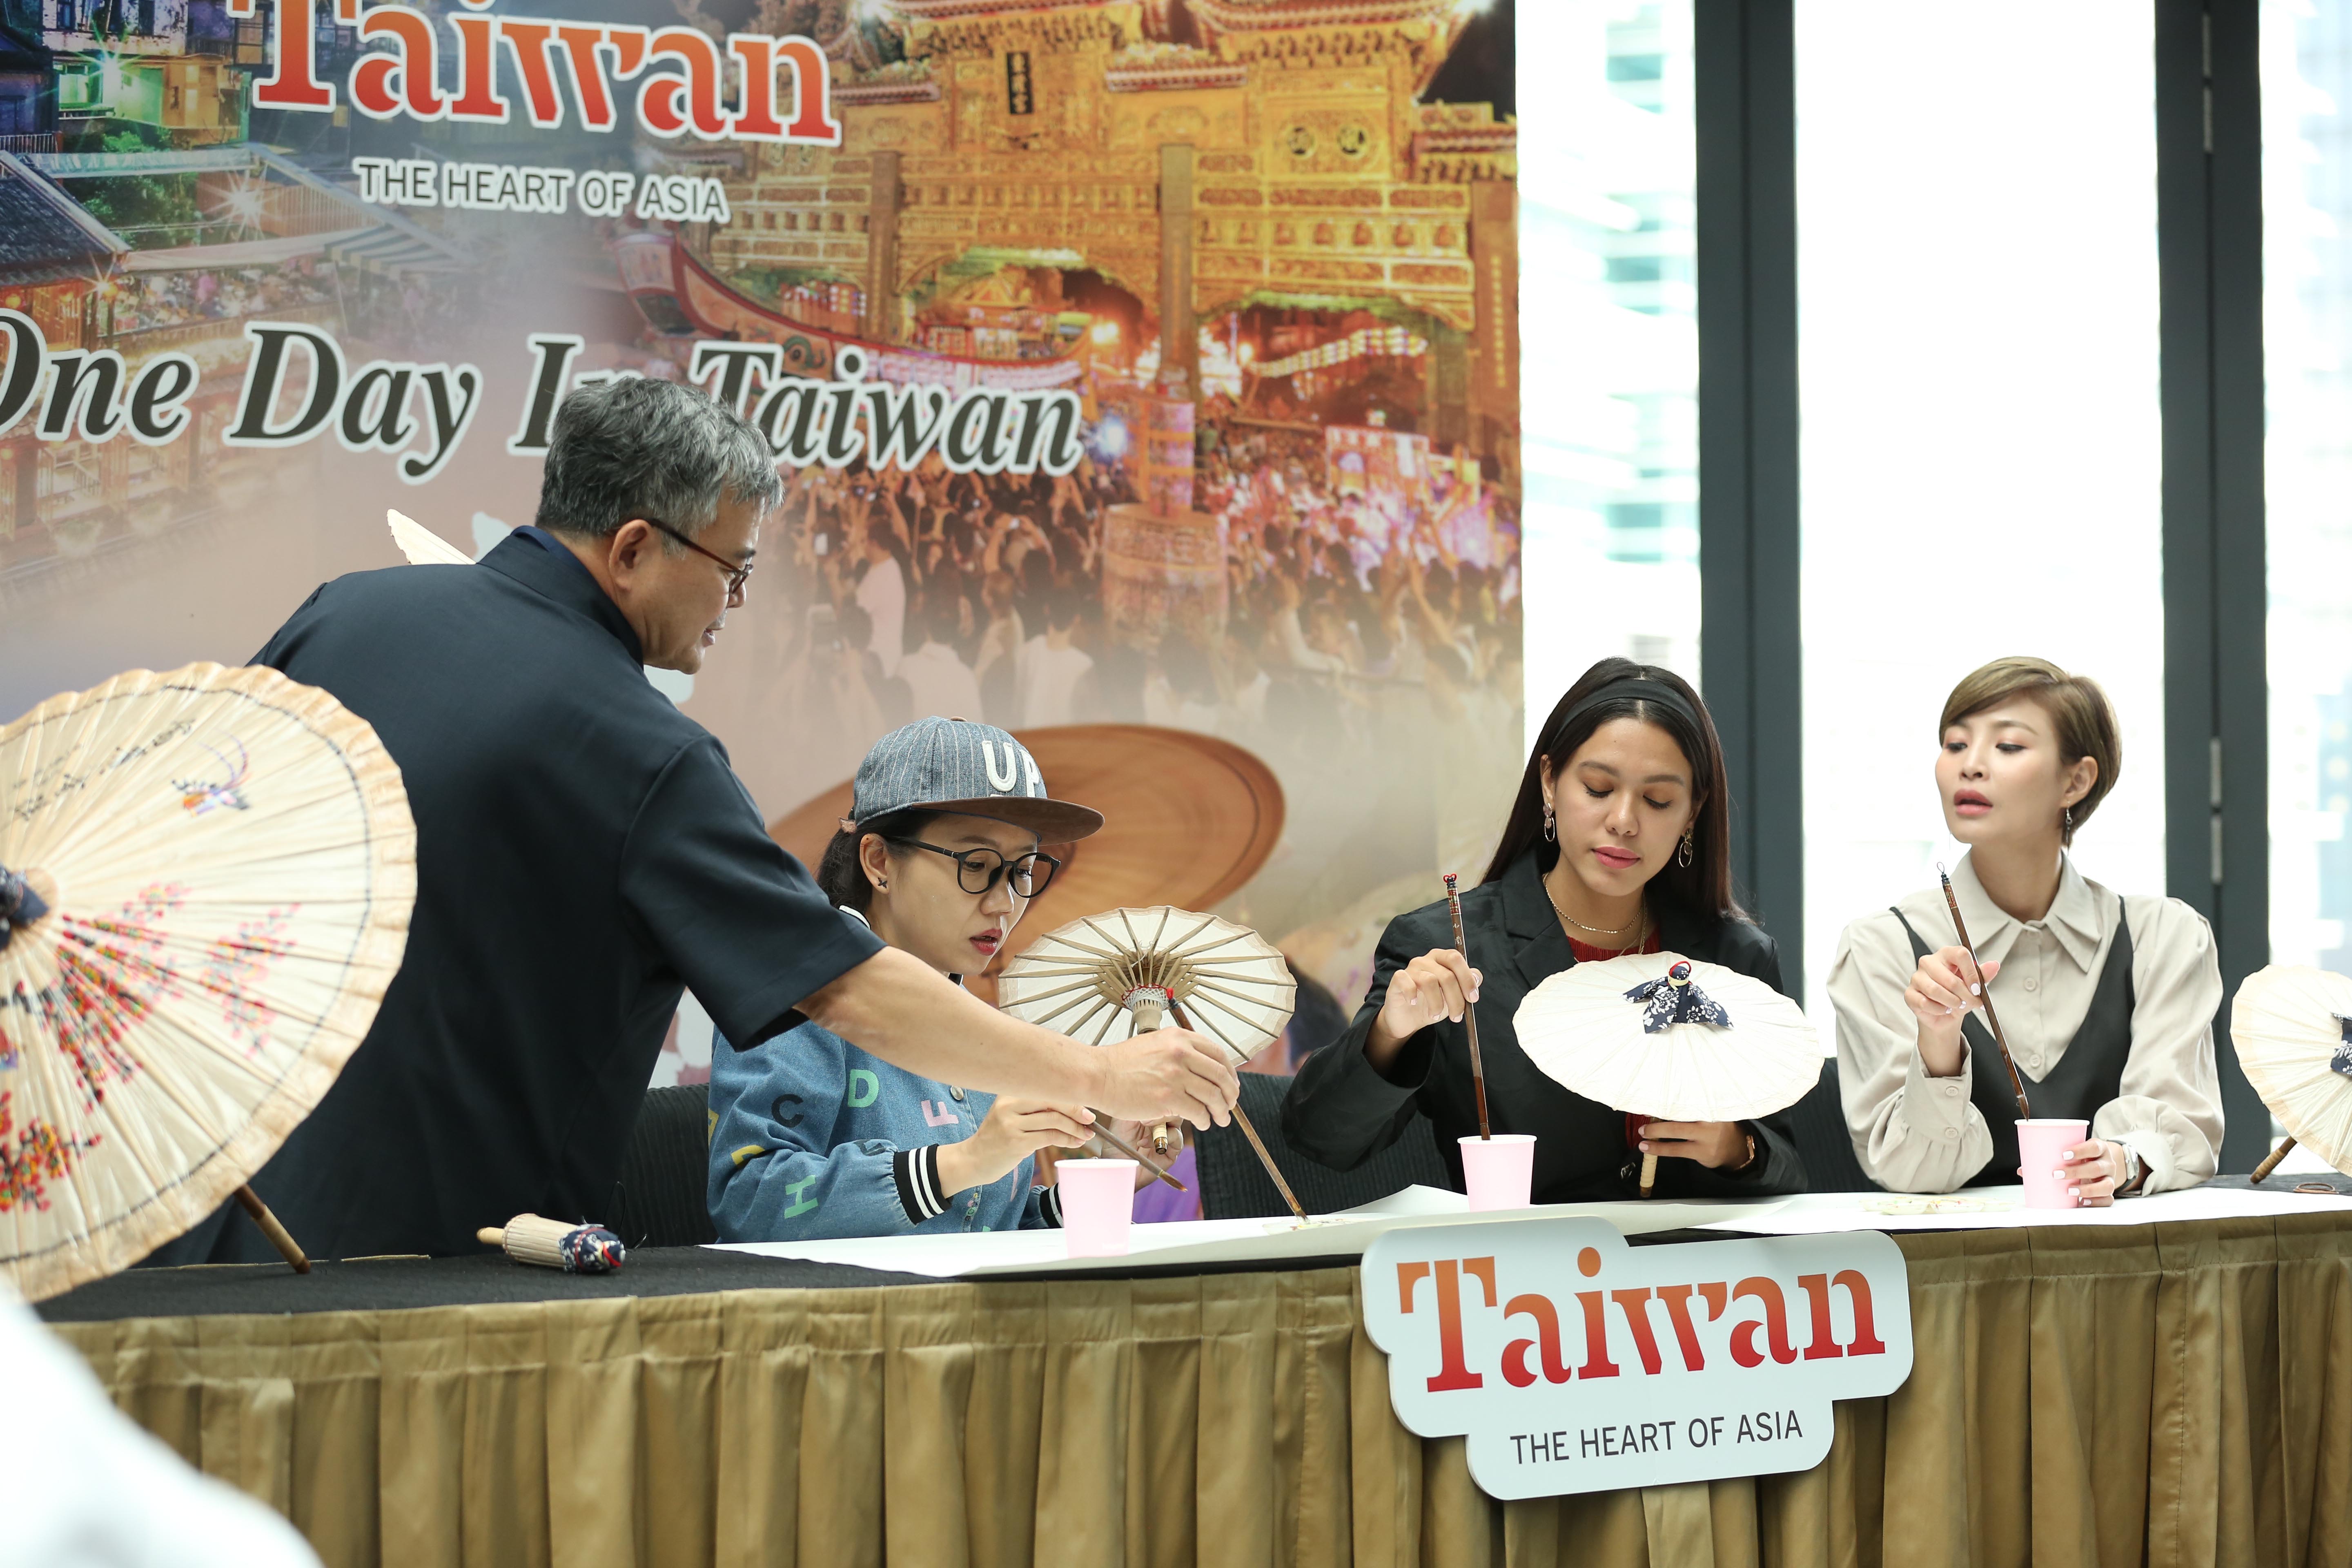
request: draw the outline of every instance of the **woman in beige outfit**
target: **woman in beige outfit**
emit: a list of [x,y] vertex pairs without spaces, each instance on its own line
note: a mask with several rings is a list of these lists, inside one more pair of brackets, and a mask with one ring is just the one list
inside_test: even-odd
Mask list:
[[2214,1173],[2223,1129],[2211,1030],[2223,989],[2208,924],[2183,902],[2158,895],[2119,896],[2080,875],[2065,850],[2116,780],[2121,752],[2113,710],[2096,683],[2035,658],[2000,658],[1967,677],[1945,703],[1935,776],[1948,832],[1969,847],[1951,880],[1983,972],[1958,944],[1940,888],[1928,888],[1846,927],[1830,977],[1845,1118],[1864,1171],[1892,1191],[1941,1192],[2019,1180],[2015,1099],[1980,1014],[1989,986],[2035,1117],[2084,1118],[2093,1135],[2068,1153],[2065,1173],[2085,1204],[2193,1185]]

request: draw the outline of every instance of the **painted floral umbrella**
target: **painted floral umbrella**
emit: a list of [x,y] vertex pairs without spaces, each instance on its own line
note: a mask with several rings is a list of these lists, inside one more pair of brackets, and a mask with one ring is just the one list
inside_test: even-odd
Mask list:
[[403,955],[415,889],[415,830],[398,768],[367,724],[327,695],[266,668],[197,664],[170,673],[128,672],[89,691],[56,697],[0,731],[0,1268],[21,1294],[37,1300],[127,1267],[236,1195],[292,1260],[299,1254],[245,1185],[320,1099],[365,1035]]
[[2241,1065],[2253,1089],[2289,1136],[2252,1173],[2256,1183],[2265,1180],[2298,1142],[2339,1172],[2352,1171],[2352,977],[2302,965],[2271,965],[2243,981],[2230,1011],[2231,1035]]

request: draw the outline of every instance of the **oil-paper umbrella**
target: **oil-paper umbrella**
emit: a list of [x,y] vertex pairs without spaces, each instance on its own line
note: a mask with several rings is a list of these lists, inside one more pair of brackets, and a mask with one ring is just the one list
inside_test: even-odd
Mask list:
[[2301,965],[2273,965],[2251,974],[2242,984],[2231,1011],[2231,1030],[2240,1061],[2251,1084],[2290,1136],[2252,1173],[2254,1181],[2265,1180],[2296,1143],[2308,1148],[2338,1171],[2352,1174],[2352,978]]
[[[1005,967],[998,982],[999,1005],[1014,1016],[1094,1045],[1110,1044],[1160,1027],[1166,1016],[1217,1041],[1238,1068],[1279,1038],[1295,1008],[1296,984],[1281,953],[1255,931],[1214,916],[1164,907],[1115,910],[1081,918],[1039,938]],[[1297,1216],[1307,1216],[1238,1104],[1234,1116]],[[1162,1128],[1154,1140],[1164,1152],[1170,1130]]]
[[395,542],[410,564],[472,564],[472,560],[462,552],[410,518],[394,510],[388,510],[386,515],[388,527]]
[[[1541,1071],[1573,1092],[1620,1110],[1671,1121],[1737,1122],[1776,1112],[1800,1100],[1818,1081],[1822,1059],[1818,1036],[1798,1005],[1755,979],[1722,966],[1657,952],[1573,965],[1545,979],[1521,1004],[1514,1020],[1521,1048]],[[1643,1157],[1640,1186],[1643,1197],[1654,1188],[1656,1157]]]
[[195,1224],[234,1194],[293,1261],[300,1256],[245,1184],[321,1098],[368,1029],[404,952],[415,887],[415,830],[398,768],[368,725],[328,695],[269,670],[197,664],[171,673],[129,672],[87,692],[58,696],[0,731],[0,1272],[34,1300],[122,1268]]

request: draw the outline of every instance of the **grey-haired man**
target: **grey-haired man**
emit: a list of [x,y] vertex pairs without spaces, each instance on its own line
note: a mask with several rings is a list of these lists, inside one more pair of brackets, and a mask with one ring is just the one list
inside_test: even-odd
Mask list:
[[[803,868],[773,844],[717,741],[647,685],[641,666],[697,671],[750,576],[759,524],[780,491],[770,452],[758,432],[709,398],[672,384],[632,378],[575,391],[557,414],[538,517],[472,567],[411,567],[351,575],[320,587],[256,659],[326,689],[373,724],[402,771],[418,830],[418,891],[404,962],[367,1037],[324,1100],[253,1183],[298,1239],[318,1257],[471,1251],[475,1229],[527,1211],[566,1219],[602,1217],[667,1023],[689,985],[730,1040],[748,1048],[805,1018],[922,1075],[1008,1094],[1078,1100],[1121,1118],[1225,1121],[1238,1085],[1215,1047],[1173,1030],[1097,1051],[998,1014],[835,911]],[[252,1226],[217,1215],[153,1261],[262,1259],[273,1255]]]

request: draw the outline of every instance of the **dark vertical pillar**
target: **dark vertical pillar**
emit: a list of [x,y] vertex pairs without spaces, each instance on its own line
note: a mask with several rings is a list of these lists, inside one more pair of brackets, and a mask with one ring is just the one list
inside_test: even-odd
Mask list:
[[1733,868],[1741,897],[1779,939],[1784,980],[1792,994],[1802,994],[1803,862],[1793,12],[1791,0],[1695,0],[1703,689],[1725,744],[1730,783]]
[[[2267,709],[2260,99],[2258,0],[2156,0],[2161,347],[2168,889],[2212,921],[2226,994],[2268,960]],[[2235,1063],[2226,1001],[2215,1028],[2228,1125],[2223,1170],[2248,1171],[2266,1149],[2270,1116]]]

